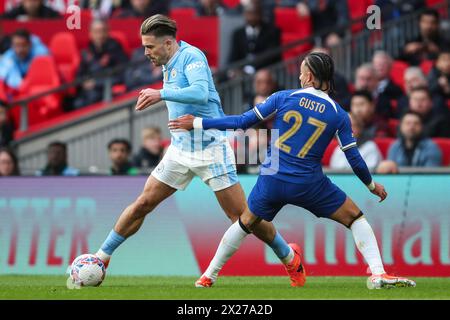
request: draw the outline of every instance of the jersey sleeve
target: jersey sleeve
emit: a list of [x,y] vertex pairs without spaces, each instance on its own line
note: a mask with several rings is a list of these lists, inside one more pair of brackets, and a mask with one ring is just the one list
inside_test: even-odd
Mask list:
[[348,162],[352,168],[353,171],[363,183],[367,186],[372,182],[372,177],[368,168],[364,160],[361,156],[356,144],[356,140],[353,135],[352,131],[350,118],[347,113],[343,113],[341,122],[336,133],[337,138],[341,149],[344,152]]
[[336,133],[336,136],[340,146],[341,150],[345,152],[347,150],[353,147],[356,147],[356,140],[353,135],[352,130],[349,114],[345,113],[341,116],[341,120]]
[[264,101],[261,103],[254,106],[253,110],[256,115],[261,121],[266,119],[270,117],[272,115],[277,112],[279,105],[280,107],[281,92],[276,92],[270,96]]
[[206,58],[199,53],[195,52],[189,52],[185,58],[183,70],[188,82],[189,86],[179,89],[175,89],[165,88],[160,91],[162,99],[181,103],[198,104],[202,105],[208,103],[209,93],[209,76]]
[[266,119],[276,112],[279,101],[279,93],[275,93],[270,96],[263,102],[255,106],[250,110],[240,115],[224,116],[226,117],[216,118],[202,119],[202,128],[205,129],[212,129],[212,128],[221,130],[232,129],[246,129],[252,126],[257,123]]

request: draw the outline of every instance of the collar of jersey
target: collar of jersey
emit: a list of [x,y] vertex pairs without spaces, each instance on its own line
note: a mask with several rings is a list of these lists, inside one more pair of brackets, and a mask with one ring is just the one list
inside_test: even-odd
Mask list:
[[163,71],[167,70],[170,67],[174,64],[174,62],[180,53],[186,46],[185,42],[181,41],[179,41],[179,49],[177,51],[171,58],[167,63],[166,65],[163,65]]

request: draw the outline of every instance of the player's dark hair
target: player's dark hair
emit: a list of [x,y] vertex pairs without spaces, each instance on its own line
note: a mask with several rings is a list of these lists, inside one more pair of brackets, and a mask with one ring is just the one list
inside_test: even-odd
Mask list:
[[358,90],[353,93],[352,98],[355,97],[362,97],[366,99],[367,100],[372,103],[373,102],[373,98],[371,93],[367,90]]
[[426,93],[430,100],[432,100],[432,96],[430,91],[428,87],[426,86],[420,86],[416,87],[412,89],[411,90],[410,95],[411,97],[412,93],[416,92],[421,91]]
[[150,17],[143,21],[141,25],[141,35],[153,35],[156,37],[170,36],[174,38],[176,37],[177,29],[176,22],[168,17],[161,14],[157,14]]
[[[304,60],[306,65],[312,73],[317,81],[319,82],[317,87],[314,86],[314,88],[319,90],[327,91],[331,93],[335,90],[334,77],[334,63],[331,57],[327,54],[320,52],[314,52],[307,55]],[[323,84],[327,84],[327,88],[324,90],[322,88]]]
[[31,35],[29,31],[25,29],[18,29],[10,36],[13,37],[18,37],[25,38],[29,43],[31,40]]
[[426,9],[420,13],[419,17],[419,21],[423,16],[432,16],[439,20],[440,18],[439,14],[437,10],[432,8],[428,8]]
[[55,141],[53,142],[52,142],[48,145],[47,150],[48,150],[53,147],[58,147],[64,150],[64,152],[67,152],[67,145],[63,142],[59,141]]
[[121,144],[125,146],[127,150],[128,153],[130,153],[132,149],[131,143],[127,140],[125,139],[118,138],[111,140],[108,144],[107,148],[108,148],[109,151],[113,145],[116,144]]

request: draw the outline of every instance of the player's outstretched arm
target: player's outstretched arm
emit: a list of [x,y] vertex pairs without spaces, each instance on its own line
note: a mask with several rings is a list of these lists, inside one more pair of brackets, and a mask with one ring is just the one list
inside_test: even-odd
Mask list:
[[345,151],[346,158],[351,166],[353,171],[364,184],[368,187],[371,192],[376,195],[380,198],[380,202],[384,200],[387,196],[387,193],[382,185],[373,181],[372,177],[368,168],[364,160],[361,156],[357,148],[355,147],[351,147]]
[[168,126],[170,130],[182,129],[186,130],[190,130],[194,128],[203,129],[217,129],[221,130],[232,129],[246,129],[261,121],[253,110],[250,110],[240,115],[235,115],[222,117],[218,118],[210,118],[206,119],[195,117],[191,115],[184,115],[176,119],[170,120]]

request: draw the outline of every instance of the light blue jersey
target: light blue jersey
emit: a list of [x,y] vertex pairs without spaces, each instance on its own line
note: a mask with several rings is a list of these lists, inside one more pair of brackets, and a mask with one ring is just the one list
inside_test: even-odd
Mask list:
[[[180,48],[165,66],[163,64],[164,84],[161,93],[162,99],[166,101],[169,114],[169,120],[175,119],[182,115],[189,114],[204,118],[215,118],[224,116],[219,97],[214,84],[211,71],[206,58],[202,51],[195,47],[183,41],[179,41]],[[182,132],[171,132],[172,137],[171,142],[174,146],[183,151],[193,152],[195,150],[202,150],[208,146],[213,146],[225,142],[225,133],[217,130],[208,130],[201,133],[200,135],[198,131]]]

